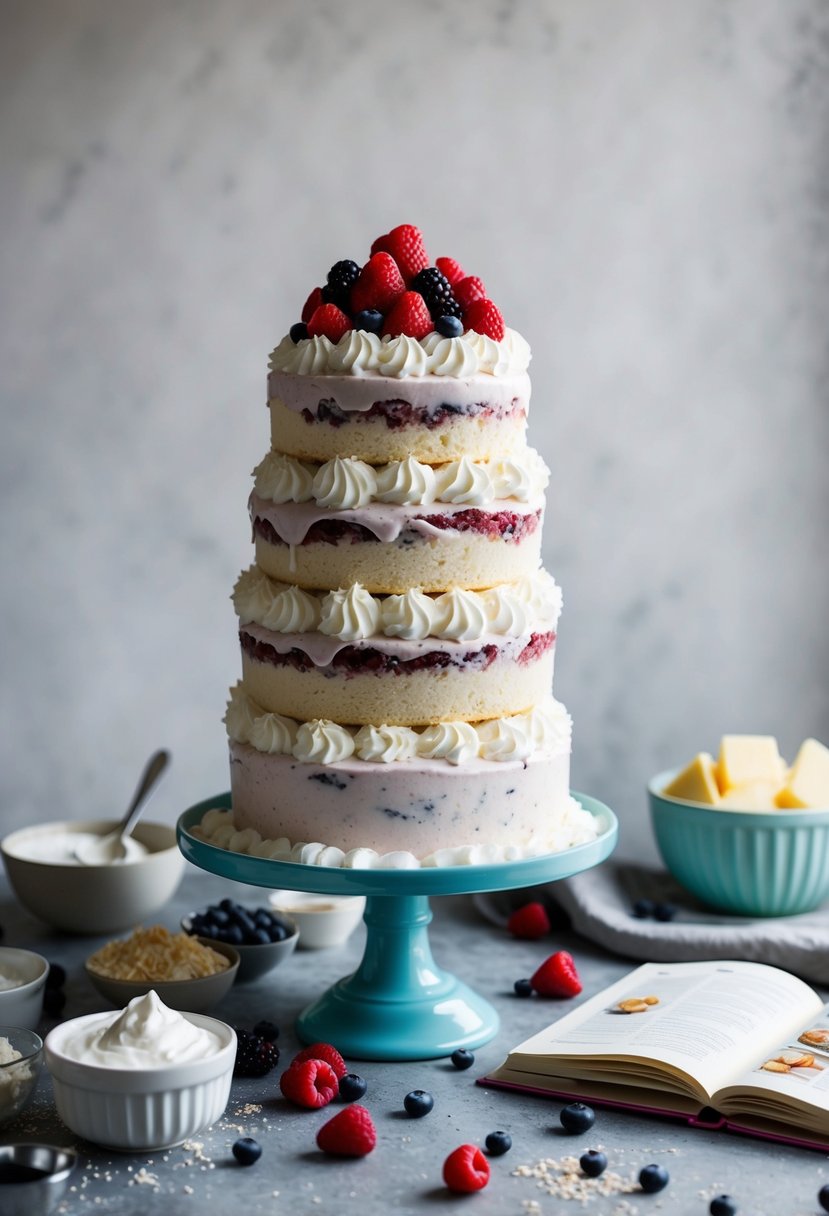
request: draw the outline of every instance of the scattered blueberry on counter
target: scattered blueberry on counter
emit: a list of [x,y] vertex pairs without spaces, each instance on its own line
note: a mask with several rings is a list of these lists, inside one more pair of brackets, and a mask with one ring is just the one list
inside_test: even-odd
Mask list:
[[66,1002],[66,995],[62,988],[51,988],[47,987],[44,991],[43,1000],[43,1010],[46,1015],[53,1018],[58,1018],[64,1009]]
[[404,1109],[412,1118],[420,1118],[425,1116],[433,1109],[434,1103],[433,1097],[429,1092],[421,1090],[412,1090],[404,1097]]
[[52,1018],[59,1018],[66,1004],[66,995],[63,989],[67,978],[66,970],[61,964],[50,961],[45,984],[42,1007],[45,1015]]
[[46,989],[62,988],[66,981],[67,975],[64,967],[60,963],[50,962],[45,984]]
[[735,1202],[729,1195],[720,1195],[712,1199],[710,1203],[709,1210],[710,1216],[736,1216],[738,1210]]
[[486,1149],[490,1156],[499,1156],[504,1154],[510,1150],[512,1146],[512,1141],[511,1136],[506,1132],[501,1130],[497,1130],[490,1133],[486,1136],[485,1143]]
[[367,1083],[364,1078],[355,1073],[345,1073],[339,1080],[339,1090],[338,1092],[340,1100],[347,1103],[353,1102],[361,1098],[365,1095],[367,1088]]
[[644,1193],[656,1193],[664,1189],[669,1183],[669,1173],[663,1166],[656,1164],[649,1164],[641,1169],[639,1175],[639,1183]]
[[522,978],[515,981],[513,986],[516,996],[523,998],[528,998],[532,996],[533,991],[533,987],[530,979],[526,978]]
[[455,1068],[459,1070],[465,1070],[469,1068],[474,1064],[475,1058],[473,1053],[466,1049],[459,1048],[454,1051],[451,1056],[451,1061]]
[[590,1106],[581,1102],[574,1102],[563,1107],[559,1114],[560,1123],[565,1132],[569,1134],[582,1134],[591,1129],[595,1121],[595,1112]]
[[261,1157],[262,1149],[259,1143],[251,1137],[241,1137],[235,1141],[232,1147],[232,1151],[233,1155],[239,1164],[243,1166],[249,1166],[254,1164]]
[[225,942],[231,945],[255,945],[281,941],[293,935],[293,929],[268,909],[264,907],[249,909],[226,897],[217,905],[209,905],[205,911],[196,913],[192,916],[188,932],[194,935]]
[[829,1212],[829,1183],[822,1186],[818,1193],[817,1198],[820,1205],[825,1211]]
[[633,904],[631,910],[632,916],[638,919],[654,919],[661,922],[668,922],[674,920],[678,911],[676,906],[666,901],[656,901],[646,898],[639,898]]
[[608,1162],[605,1154],[598,1150],[588,1150],[579,1157],[579,1164],[584,1174],[592,1178],[598,1177],[606,1170]]

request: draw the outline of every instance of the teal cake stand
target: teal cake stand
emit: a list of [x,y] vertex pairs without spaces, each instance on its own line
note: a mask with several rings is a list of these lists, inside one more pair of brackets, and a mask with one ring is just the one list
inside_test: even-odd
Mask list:
[[302,1042],[332,1041],[346,1057],[369,1060],[414,1060],[449,1056],[456,1048],[475,1048],[489,1041],[498,1032],[499,1016],[489,1002],[434,962],[427,930],[432,918],[428,897],[527,887],[558,880],[592,867],[608,857],[617,842],[618,826],[614,813],[598,801],[578,793],[572,794],[597,821],[597,839],[562,852],[496,864],[403,870],[353,870],[283,862],[231,852],[198,840],[190,831],[211,807],[231,808],[229,792],[191,806],[178,821],[178,842],[185,857],[199,867],[228,879],[251,885],[331,895],[365,895],[366,938],[363,958],[354,973],[339,980],[299,1015],[296,1028]]

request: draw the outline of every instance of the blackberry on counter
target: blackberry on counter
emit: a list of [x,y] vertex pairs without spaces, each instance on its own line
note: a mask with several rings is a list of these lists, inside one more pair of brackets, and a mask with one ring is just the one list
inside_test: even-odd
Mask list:
[[436,267],[428,267],[416,273],[410,288],[422,296],[433,320],[446,316],[461,317],[461,306],[455,298],[450,283],[444,274]]
[[322,298],[324,303],[333,303],[348,315],[350,313],[349,300],[351,289],[360,274],[361,270],[358,264],[351,260],[345,259],[334,264],[328,273],[326,285],[322,289]]
[[280,1051],[274,1042],[261,1036],[245,1030],[237,1029],[237,1052],[233,1072],[235,1076],[259,1077],[267,1075],[278,1063]]

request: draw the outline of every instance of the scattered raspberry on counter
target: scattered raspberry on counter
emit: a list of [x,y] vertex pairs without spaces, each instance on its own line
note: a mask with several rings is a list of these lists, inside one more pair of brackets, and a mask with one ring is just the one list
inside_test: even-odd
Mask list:
[[567,951],[557,951],[548,957],[537,969],[531,977],[532,987],[539,995],[556,998],[569,998],[582,992],[582,985],[572,956]]
[[525,940],[536,940],[549,932],[551,927],[547,910],[541,902],[533,901],[514,910],[507,921],[507,928],[510,933],[517,938]]

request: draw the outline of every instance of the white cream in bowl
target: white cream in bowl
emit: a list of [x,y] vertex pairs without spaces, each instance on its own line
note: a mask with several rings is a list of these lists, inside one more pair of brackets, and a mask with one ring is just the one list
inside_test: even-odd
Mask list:
[[236,1052],[236,1036],[230,1025],[198,1013],[181,1013],[167,1008],[153,990],[135,998],[120,1012],[81,1016],[54,1027],[44,1044],[45,1061],[51,1077],[59,1117],[77,1135],[104,1146],[130,1151],[166,1148],[184,1141],[222,1116],[228,1101]]
[[86,1021],[76,1032],[65,1037],[62,1045],[63,1055],[81,1062],[115,1068],[151,1069],[203,1059],[220,1051],[223,1044],[218,1034],[202,1026],[197,1026],[180,1013],[167,1007],[153,989],[145,994],[133,998],[125,1009],[115,1014],[101,1014],[99,1020]]

